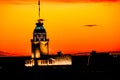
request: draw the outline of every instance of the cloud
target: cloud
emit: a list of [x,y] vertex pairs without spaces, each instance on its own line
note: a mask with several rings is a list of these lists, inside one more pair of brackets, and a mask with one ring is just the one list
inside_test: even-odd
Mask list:
[[25,55],[24,55],[12,53],[1,51],[0,52],[0,57],[4,57],[11,56],[27,56]]
[[115,2],[120,1],[120,0],[42,0],[40,1],[45,1],[58,2],[69,2],[67,3],[72,2]]
[[12,54],[7,52],[1,51],[0,52],[0,57],[7,56],[11,56]]

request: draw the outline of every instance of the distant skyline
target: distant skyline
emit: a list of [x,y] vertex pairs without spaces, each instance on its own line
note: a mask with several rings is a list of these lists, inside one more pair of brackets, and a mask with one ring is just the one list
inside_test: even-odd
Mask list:
[[[120,32],[120,10],[119,12],[120,6],[120,0],[102,0],[102,2],[99,0],[82,0],[82,2],[78,0],[48,0],[41,0],[41,19],[42,17],[45,21],[44,22],[44,26],[47,32],[47,36],[50,40],[50,44],[49,45],[50,49],[50,53],[53,54],[58,53],[56,52],[61,51],[64,53],[70,53],[85,52],[89,52],[93,50],[95,50],[99,52],[108,51],[120,51],[120,36],[119,38]],[[0,51],[3,51],[16,54],[17,55],[31,55],[31,46],[30,39],[32,38],[32,34],[35,27],[35,23],[37,22],[38,16],[38,9],[37,0],[0,0],[0,47]],[[88,27],[83,26],[85,25],[92,25],[95,24],[98,26]],[[85,2],[88,1],[87,3]]]

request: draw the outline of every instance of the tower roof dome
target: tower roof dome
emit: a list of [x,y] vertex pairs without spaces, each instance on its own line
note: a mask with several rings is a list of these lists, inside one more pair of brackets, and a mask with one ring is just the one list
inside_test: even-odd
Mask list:
[[37,24],[36,22],[36,28],[34,29],[34,33],[46,33],[46,30],[44,28],[43,23],[41,23],[40,20]]

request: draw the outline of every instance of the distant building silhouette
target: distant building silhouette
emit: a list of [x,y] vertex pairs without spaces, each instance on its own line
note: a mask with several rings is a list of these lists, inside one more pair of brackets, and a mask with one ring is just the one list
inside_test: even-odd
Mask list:
[[62,55],[62,52],[60,51],[56,53],[59,55]]
[[[87,66],[89,66],[93,71],[96,71],[99,68],[100,69],[104,67],[105,70],[105,67],[108,67],[110,65],[110,57],[109,57],[109,52],[97,52],[93,50],[93,51],[91,51],[90,56],[88,56],[88,63]],[[104,66],[106,66],[104,67]]]

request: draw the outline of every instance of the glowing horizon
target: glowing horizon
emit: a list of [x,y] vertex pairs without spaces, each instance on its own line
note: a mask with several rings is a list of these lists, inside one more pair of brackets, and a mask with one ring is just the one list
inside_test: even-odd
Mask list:
[[[119,24],[120,18],[120,11],[118,11],[120,8],[120,2],[118,1],[109,2],[87,3],[83,3],[75,2],[77,3],[72,2],[68,4],[68,3],[55,2],[55,0],[52,2],[44,2],[44,0],[41,4],[41,19],[42,17],[45,21],[44,22],[44,26],[47,32],[47,36],[50,40],[50,44],[49,45],[50,49],[50,53],[51,53],[55,54],[56,52],[61,51],[64,53],[88,52],[93,50],[100,51],[119,51],[120,49],[120,37],[119,39],[120,32],[119,34],[120,28],[120,22]],[[5,52],[15,53],[19,55],[31,55],[31,44],[30,39],[32,39],[32,34],[35,27],[35,23],[37,22],[38,16],[38,7],[36,3],[20,4],[14,4],[9,3],[5,4],[1,4],[0,11],[1,9],[0,18],[1,16],[0,23],[0,37],[1,35],[0,42],[0,51],[7,51]],[[85,27],[86,24],[97,24],[97,26],[91,27]],[[21,3],[24,1],[20,0],[15,0],[20,2],[17,3]],[[9,0],[14,2],[16,1],[14,0]],[[69,1],[67,0],[60,0],[63,1]],[[10,1],[6,0],[4,1],[8,2]],[[74,0],[77,1],[79,0]]]

